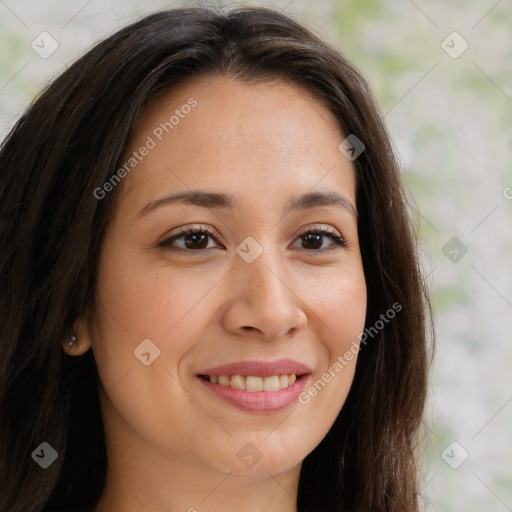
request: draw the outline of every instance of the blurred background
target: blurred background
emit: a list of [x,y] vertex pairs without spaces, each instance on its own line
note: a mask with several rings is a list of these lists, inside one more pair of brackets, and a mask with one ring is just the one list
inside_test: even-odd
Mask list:
[[[419,233],[425,275],[432,294],[437,333],[437,346],[431,374],[430,398],[425,426],[430,445],[422,460],[422,489],[425,510],[460,512],[479,510],[489,512],[512,511],[512,76],[512,2],[508,0],[451,1],[431,0],[289,0],[270,2],[244,2],[273,7],[298,18],[345,53],[370,82],[399,154],[405,181],[419,212]],[[154,10],[195,4],[188,2],[167,3],[159,0],[0,0],[0,139],[4,138],[13,124],[45,84],[102,37]]]

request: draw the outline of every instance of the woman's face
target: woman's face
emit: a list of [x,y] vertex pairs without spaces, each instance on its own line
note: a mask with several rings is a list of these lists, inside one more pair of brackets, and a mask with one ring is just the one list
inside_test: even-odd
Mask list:
[[[298,466],[326,435],[342,407],[353,379],[356,359],[339,361],[347,351],[357,352],[358,336],[365,326],[366,288],[358,242],[353,164],[337,149],[344,138],[326,108],[306,92],[281,82],[251,85],[225,77],[193,79],[154,99],[138,123],[125,158],[126,164],[114,218],[105,234],[99,264],[95,307],[87,327],[101,382],[100,397],[109,455],[129,449],[131,461],[163,468],[167,464],[198,473],[211,471],[263,478],[283,474]],[[309,194],[339,194],[345,201],[326,204]],[[172,201],[166,197],[200,191],[194,200]],[[247,363],[216,371],[212,368],[232,363]],[[194,235],[179,233],[189,228],[198,232]],[[213,374],[210,382],[198,374]],[[335,243],[340,235],[346,245]],[[317,381],[316,391],[308,391]]]

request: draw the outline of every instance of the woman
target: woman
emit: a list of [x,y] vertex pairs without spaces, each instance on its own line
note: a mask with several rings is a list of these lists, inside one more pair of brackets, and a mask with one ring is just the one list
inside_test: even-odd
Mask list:
[[406,201],[390,140],[365,80],[345,58],[299,23],[272,9],[245,7],[223,12],[198,7],[151,14],[98,44],[57,78],[22,116],[2,145],[0,162],[1,256],[0,463],[0,511],[173,511],[177,510],[322,511],[419,511],[416,451],[426,394],[428,298],[421,279]]

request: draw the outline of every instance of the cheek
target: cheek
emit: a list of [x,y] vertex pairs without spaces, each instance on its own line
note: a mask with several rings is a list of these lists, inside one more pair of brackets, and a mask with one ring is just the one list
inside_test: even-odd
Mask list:
[[[164,365],[171,372],[175,375],[175,368],[184,353],[200,338],[201,325],[200,318],[206,318],[205,309],[211,300],[208,294],[222,276],[216,272],[207,273],[187,268],[187,272],[173,271],[171,279],[170,272],[160,265],[150,268],[146,265],[138,264],[132,254],[130,259],[122,256],[111,260],[106,259],[101,263],[97,284],[97,305],[94,329],[93,348],[99,371],[107,381],[114,380],[138,362],[134,353],[143,341],[149,339],[156,346],[151,349],[160,354],[154,361]],[[123,254],[130,254],[126,249]]]
[[365,280],[362,271],[343,276],[338,275],[329,280],[329,285],[310,297],[309,302],[318,331],[318,337],[321,341],[324,354],[320,371],[310,382],[301,395],[299,401],[303,406],[311,408],[310,420],[318,423],[318,428],[333,423],[345,401],[353,381],[359,348],[359,338],[364,328],[367,296]]
[[[172,280],[164,269],[143,267],[139,269],[120,258],[113,264],[102,267],[98,278],[97,295],[98,300],[93,333],[93,351],[102,385],[108,398],[105,402],[107,421],[121,423],[121,417],[146,439],[166,439],[171,433],[182,440],[195,435],[193,425],[176,423],[176,411],[182,411],[185,416],[195,411],[197,405],[180,384],[177,369],[182,359],[201,337],[205,327],[201,322],[201,318],[206,318],[205,306],[209,291],[220,278],[214,274],[200,279],[188,273],[174,272]],[[145,365],[143,361],[147,352],[149,357],[150,364]]]
[[354,339],[358,340],[358,336],[363,331],[366,313],[367,298],[366,285],[362,269],[356,267],[350,272],[333,274],[318,281],[315,293],[308,292],[307,297],[307,303],[314,315],[311,320],[318,323],[319,337],[329,353],[331,362],[350,345]]
[[98,297],[104,307],[124,329],[124,337],[128,332],[133,342],[147,338],[162,338],[183,318],[192,310],[201,297],[205,296],[213,284],[215,276],[195,275],[193,271],[182,272],[177,268],[171,272],[165,262],[156,260],[148,264],[148,250],[132,248],[123,244],[119,234],[119,240],[113,236],[106,241],[100,263],[97,284]]

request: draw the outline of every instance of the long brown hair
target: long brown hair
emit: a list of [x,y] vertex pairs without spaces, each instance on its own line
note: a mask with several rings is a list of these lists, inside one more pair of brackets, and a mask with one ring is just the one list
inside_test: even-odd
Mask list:
[[[22,512],[92,510],[101,495],[106,473],[105,443],[96,385],[98,375],[91,350],[80,357],[69,357],[62,351],[62,341],[69,337],[74,320],[93,304],[97,262],[104,231],[116,202],[117,190],[98,201],[93,193],[119,168],[132,130],[144,106],[155,93],[196,75],[218,76],[227,74],[248,82],[282,79],[304,87],[325,105],[334,116],[344,137],[353,133],[366,147],[354,162],[360,246],[368,292],[366,327],[371,328],[394,303],[403,309],[367,340],[359,354],[353,384],[340,414],[323,440],[304,460],[300,476],[297,511],[388,511],[413,512],[418,511],[417,446],[427,390],[430,306],[418,264],[413,225],[390,138],[366,81],[343,55],[294,19],[272,9],[251,7],[222,10],[198,7],[163,11],[148,16],[101,41],[51,83],[21,117],[3,143],[0,152],[0,500],[0,512]],[[32,461],[31,452],[44,440],[58,452],[58,459],[45,470]]]

